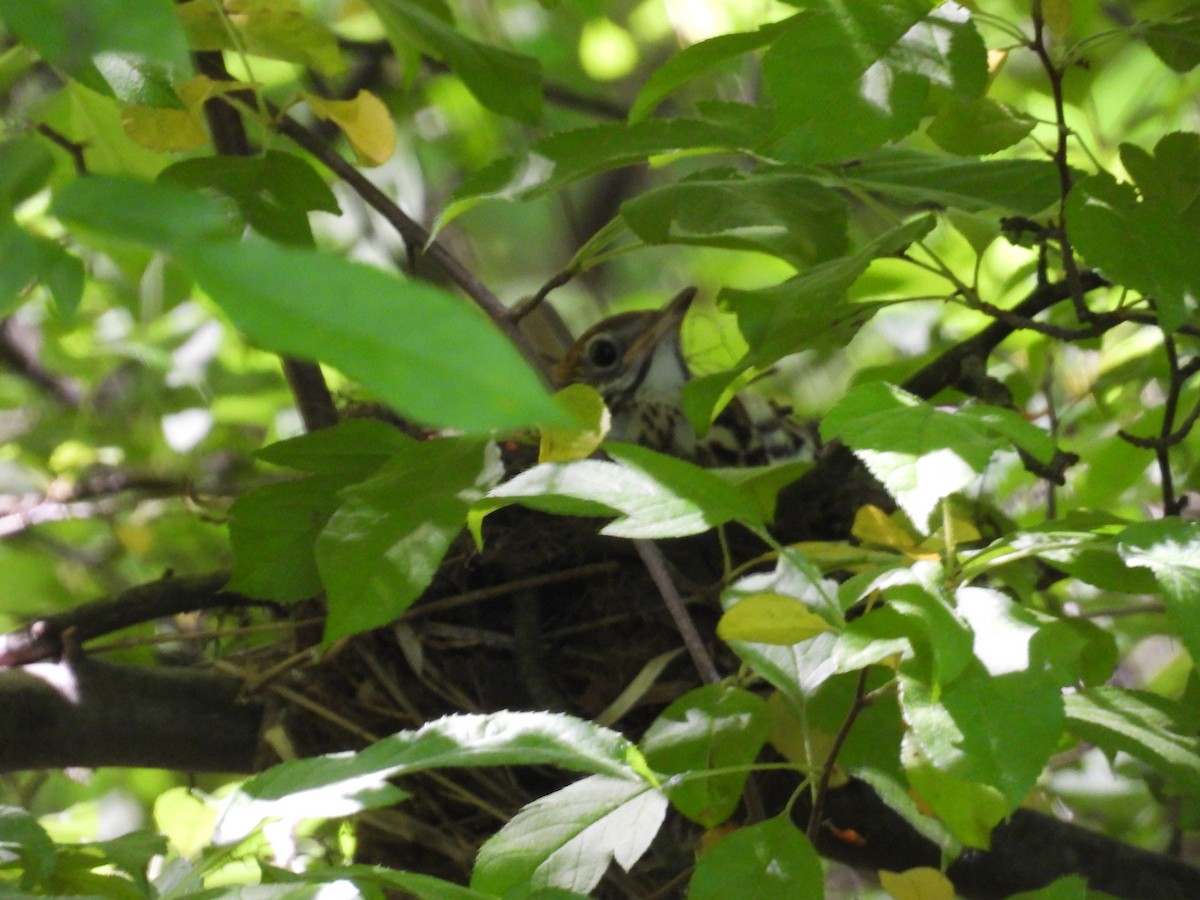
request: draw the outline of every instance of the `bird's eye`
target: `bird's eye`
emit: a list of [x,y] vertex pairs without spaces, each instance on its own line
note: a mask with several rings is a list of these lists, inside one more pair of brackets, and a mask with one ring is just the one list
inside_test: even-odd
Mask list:
[[608,369],[618,361],[620,355],[616,343],[606,335],[599,335],[590,342],[586,351],[588,359],[592,365],[599,369]]

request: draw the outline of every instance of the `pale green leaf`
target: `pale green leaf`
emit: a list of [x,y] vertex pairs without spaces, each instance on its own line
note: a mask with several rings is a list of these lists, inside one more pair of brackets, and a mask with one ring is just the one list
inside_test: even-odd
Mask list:
[[595,774],[530,803],[481,847],[470,886],[499,895],[520,885],[536,888],[555,887],[583,893],[589,893],[599,882],[613,861],[627,871],[644,853],[659,830],[667,808],[667,801],[657,789],[642,781]]
[[[640,744],[648,764],[657,772],[667,775],[701,772],[705,770],[744,767],[754,762],[768,736],[769,726],[766,702],[756,695],[725,682],[693,689],[668,706],[648,728]],[[671,803],[683,814],[709,828],[726,821],[739,803],[748,773],[746,769],[707,777],[691,778],[671,785],[667,791]]]
[[1117,548],[1122,559],[1130,566],[1149,568],[1161,587],[1169,619],[1194,660],[1200,660],[1200,524],[1171,518],[1130,525],[1117,537]]

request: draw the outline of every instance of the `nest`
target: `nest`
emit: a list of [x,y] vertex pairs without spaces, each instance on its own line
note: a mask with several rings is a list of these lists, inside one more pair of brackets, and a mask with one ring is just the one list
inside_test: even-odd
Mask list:
[[[512,507],[495,512],[484,523],[485,548],[478,552],[465,534],[453,545],[425,596],[392,625],[346,640],[319,663],[288,669],[273,719],[286,735],[286,755],[307,756],[362,747],[371,740],[454,713],[483,713],[504,710],[552,710],[588,719],[601,718],[652,660],[681,647],[680,635],[646,568],[628,541],[600,537],[598,520],[565,518]],[[423,773],[401,780],[411,797],[397,808],[367,813],[359,819],[359,860],[435,875],[463,884],[469,879],[479,846],[527,803],[561,787],[576,777],[549,768],[485,768]],[[715,637],[724,554],[715,533],[660,543],[690,615],[722,672],[736,672],[738,660]],[[778,510],[785,540],[845,537],[855,506],[872,499],[854,490],[874,483],[826,469],[825,463],[784,493]],[[676,817],[668,819],[651,849],[629,874],[613,867],[595,896],[648,897],[685,878],[694,861],[700,827]],[[667,705],[702,682],[687,654],[679,653],[645,691],[628,701],[611,725],[635,741]],[[737,563],[763,552],[763,544],[735,526],[726,529],[726,549]],[[281,656],[308,660],[300,648],[264,648],[251,667],[269,671]],[[319,640],[316,631],[298,635],[302,644]]]

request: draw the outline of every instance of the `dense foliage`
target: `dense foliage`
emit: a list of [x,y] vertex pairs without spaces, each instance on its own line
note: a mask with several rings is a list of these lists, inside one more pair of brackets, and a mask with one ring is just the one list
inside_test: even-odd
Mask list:
[[[264,896],[405,891],[423,897],[642,895],[824,897],[841,891],[817,852],[877,870],[891,897],[1003,896],[970,870],[1013,824],[1011,884],[1061,898],[1110,892],[1189,896],[1188,842],[1200,812],[1200,529],[1194,520],[1200,452],[1200,133],[1196,133],[1200,5],[1183,2],[766,0],[505,0],[486,5],[442,0],[1,0],[0,261],[0,624],[0,771],[119,764],[257,774],[186,789],[176,776],[103,770],[84,788],[59,775],[10,774],[0,799],[0,891],[140,897],[230,894],[259,882]],[[667,605],[682,636],[593,705],[568,702],[522,712],[466,704],[470,679],[438,688],[448,714],[384,733],[348,713],[384,702],[358,683],[328,715],[343,739],[298,748],[270,704],[306,711],[305,691],[377,628],[423,686],[422,661],[449,640],[421,628],[422,603],[460,604],[520,528],[544,542],[602,533],[589,590],[628,567],[653,586],[636,603]],[[693,374],[683,405],[702,432],[736,390],[764,392],[818,422],[823,449],[808,463],[718,471],[602,438],[605,412],[594,391],[552,392],[546,373],[574,334],[610,311],[658,306],[688,283],[701,287],[684,335]],[[398,776],[482,767],[535,767],[533,796],[517,811],[492,809],[468,874],[411,863],[356,864],[357,813],[401,808],[423,782]],[[1125,843],[1163,852],[1103,871],[1114,840],[1080,863],[1028,809],[1080,821]],[[832,812],[839,791],[864,790],[891,819],[874,834]],[[691,827],[675,880],[638,875],[654,843]],[[671,548],[700,545],[714,570],[687,570]],[[934,856],[886,856],[902,828]],[[527,570],[504,576],[531,589],[559,576]],[[153,811],[112,822],[115,796]],[[118,671],[129,695],[90,688]]]

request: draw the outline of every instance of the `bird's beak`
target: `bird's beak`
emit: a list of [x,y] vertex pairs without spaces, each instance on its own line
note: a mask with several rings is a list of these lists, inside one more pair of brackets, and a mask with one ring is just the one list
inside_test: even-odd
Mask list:
[[697,293],[697,288],[693,286],[684,289],[660,310],[650,327],[631,344],[625,354],[626,363],[636,360],[647,354],[652,353],[655,347],[664,339],[671,339],[678,343],[681,325],[687,312]]

